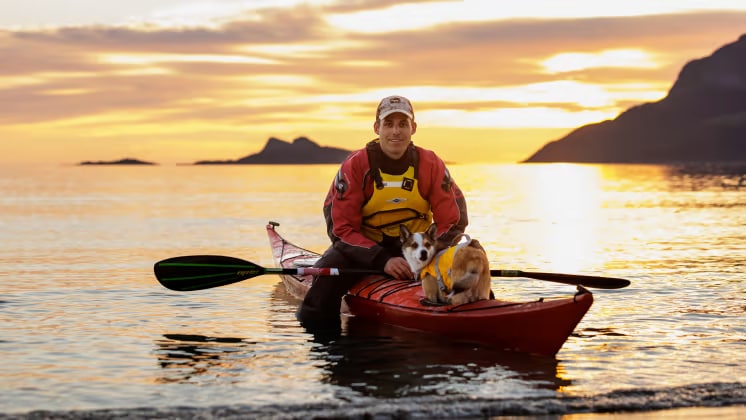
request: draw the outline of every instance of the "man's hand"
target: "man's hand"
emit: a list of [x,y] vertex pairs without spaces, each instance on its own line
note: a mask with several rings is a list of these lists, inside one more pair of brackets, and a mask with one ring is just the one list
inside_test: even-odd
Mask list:
[[384,268],[384,272],[390,275],[395,278],[400,279],[413,279],[413,274],[410,269],[409,265],[403,257],[393,257],[388,260]]

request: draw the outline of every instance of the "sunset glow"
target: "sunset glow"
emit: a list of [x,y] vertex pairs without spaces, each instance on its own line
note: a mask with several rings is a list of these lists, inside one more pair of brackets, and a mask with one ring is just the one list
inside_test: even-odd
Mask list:
[[135,0],[102,8],[88,0],[66,2],[11,0],[0,3],[0,47],[4,51],[0,75],[0,160],[7,162],[74,163],[85,160],[116,160],[127,156],[169,165],[205,159],[232,159],[258,152],[270,136],[290,141],[303,135],[325,146],[356,148],[375,136],[372,130],[374,109],[380,97],[400,93],[413,101],[419,126],[414,142],[442,154],[448,161],[517,161],[529,157],[537,148],[583,125],[612,119],[631,106],[664,98],[685,63],[708,55],[746,32],[746,7],[741,2],[723,1],[630,1],[612,5],[587,1],[559,2],[531,0],[500,8],[488,1],[345,2],[341,1]]
[[659,64],[655,62],[654,58],[644,51],[638,50],[609,50],[596,53],[581,53],[567,52],[558,54],[544,61],[543,64],[550,73],[558,73],[596,68],[612,67],[629,68],[646,68],[651,69],[656,68]]

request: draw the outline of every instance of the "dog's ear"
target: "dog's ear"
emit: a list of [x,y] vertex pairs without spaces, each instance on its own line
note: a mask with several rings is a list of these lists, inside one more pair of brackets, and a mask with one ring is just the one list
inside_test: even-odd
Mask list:
[[436,238],[437,230],[437,225],[434,223],[432,223],[428,228],[426,231],[426,234],[431,237],[434,238]]
[[469,246],[476,248],[480,250],[485,251],[483,247],[477,239],[471,239]]
[[408,229],[405,224],[401,224],[399,225],[400,229],[400,240],[403,244],[411,235],[411,233]]

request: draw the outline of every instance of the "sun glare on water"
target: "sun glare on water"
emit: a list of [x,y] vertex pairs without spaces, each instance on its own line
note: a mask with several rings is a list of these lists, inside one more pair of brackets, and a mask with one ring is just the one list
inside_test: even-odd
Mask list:
[[601,173],[597,167],[562,164],[535,167],[534,176],[525,180],[527,196],[525,212],[531,217],[542,221],[538,226],[539,231],[532,232],[532,241],[526,242],[535,249],[528,250],[530,254],[539,256],[547,265],[547,270],[555,270],[559,272],[584,272],[588,265],[598,265],[592,256],[601,254],[598,249],[600,241],[594,228],[599,222],[599,212],[601,205],[600,193]]

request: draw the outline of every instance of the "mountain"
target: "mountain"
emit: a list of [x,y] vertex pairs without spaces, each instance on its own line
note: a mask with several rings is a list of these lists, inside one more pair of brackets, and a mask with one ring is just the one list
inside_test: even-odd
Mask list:
[[630,108],[614,119],[581,127],[558,140],[548,143],[523,162],[649,163],[718,162],[746,162],[746,33],[735,42],[723,46],[707,57],[688,62],[681,70],[677,79],[665,98],[657,102],[647,103]]
[[314,164],[341,163],[352,151],[337,148],[321,146],[305,137],[301,137],[297,138],[291,143],[272,137],[271,137],[259,153],[249,155],[235,160],[213,161],[199,161],[194,163],[195,165],[210,164]]
[[120,160],[112,161],[84,161],[79,163],[79,165],[155,165],[155,163],[140,160],[131,158],[125,158]]

